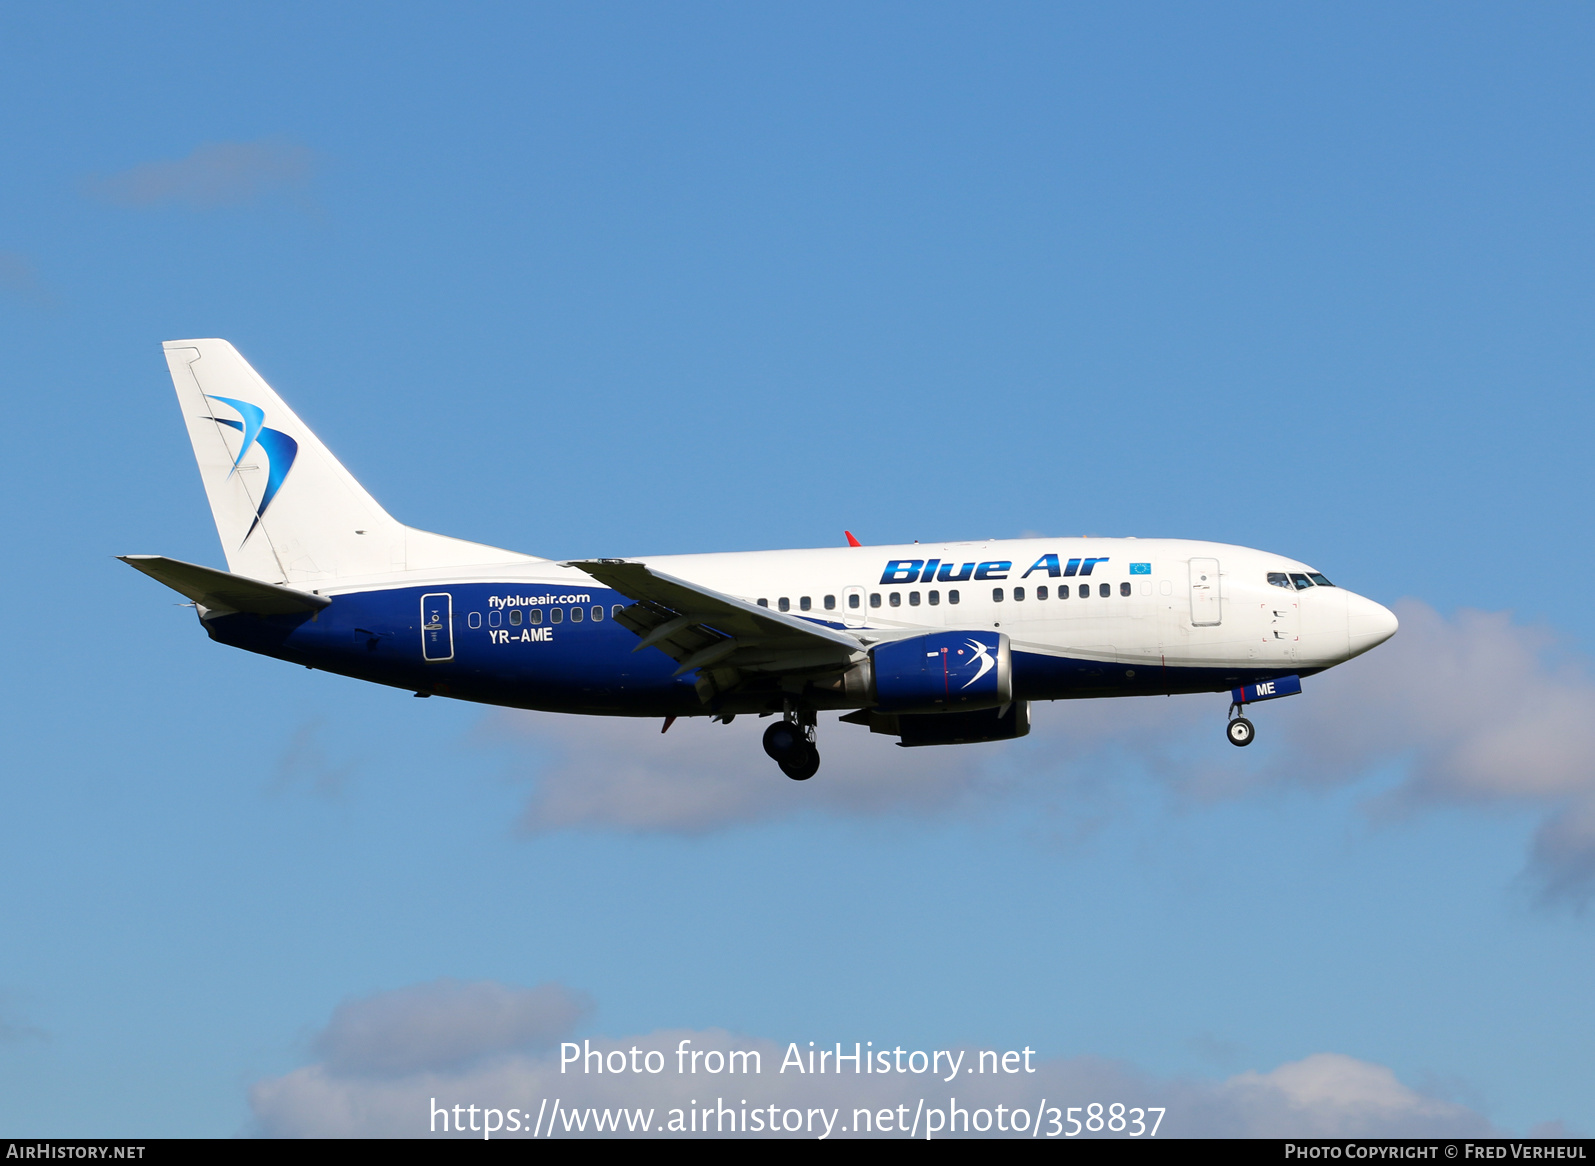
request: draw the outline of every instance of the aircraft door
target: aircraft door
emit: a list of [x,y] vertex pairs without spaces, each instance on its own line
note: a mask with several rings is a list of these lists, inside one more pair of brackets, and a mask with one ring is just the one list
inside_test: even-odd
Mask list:
[[421,626],[423,658],[427,662],[441,662],[451,660],[454,655],[452,635],[452,598],[450,593],[430,593],[421,598]]
[[844,626],[851,628],[864,627],[866,622],[865,591],[863,587],[849,587],[844,590],[843,604]]
[[1208,558],[1192,558],[1189,563],[1190,583],[1191,622],[1193,627],[1217,626],[1221,624],[1221,605],[1219,560]]

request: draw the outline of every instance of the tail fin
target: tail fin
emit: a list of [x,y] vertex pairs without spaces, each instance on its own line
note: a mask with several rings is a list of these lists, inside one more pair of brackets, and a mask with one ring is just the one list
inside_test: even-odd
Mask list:
[[163,346],[230,571],[275,583],[332,583],[343,577],[378,576],[408,570],[525,560],[530,557],[411,529],[391,518],[226,340],[169,340]]

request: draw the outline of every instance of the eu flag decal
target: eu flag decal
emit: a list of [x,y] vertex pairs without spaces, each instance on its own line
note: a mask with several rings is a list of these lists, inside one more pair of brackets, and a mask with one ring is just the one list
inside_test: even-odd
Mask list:
[[1129,569],[1131,575],[1151,575],[1151,563],[1131,563]]

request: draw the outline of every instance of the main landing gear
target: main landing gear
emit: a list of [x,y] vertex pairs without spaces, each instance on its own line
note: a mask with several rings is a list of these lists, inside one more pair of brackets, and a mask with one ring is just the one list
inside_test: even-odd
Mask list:
[[1231,704],[1230,717],[1225,731],[1230,744],[1240,747],[1248,746],[1255,738],[1255,729],[1252,723],[1246,717],[1237,715],[1240,706]]
[[785,717],[767,728],[763,736],[763,745],[770,757],[776,761],[784,774],[793,780],[804,781],[814,776],[820,766],[820,758],[814,741],[815,731],[815,718],[812,712],[796,711],[789,709]]

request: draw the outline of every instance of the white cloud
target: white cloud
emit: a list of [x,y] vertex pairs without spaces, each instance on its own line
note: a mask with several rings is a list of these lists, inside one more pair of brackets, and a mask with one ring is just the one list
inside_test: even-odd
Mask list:
[[201,144],[184,158],[146,162],[113,174],[91,176],[85,183],[85,192],[104,201],[138,207],[176,204],[198,209],[251,205],[274,195],[284,195],[305,207],[317,157],[309,148],[285,138],[275,137],[249,142],[221,142]]
[[532,832],[585,827],[696,833],[740,823],[811,812],[839,813],[928,812],[960,802],[1004,782],[980,747],[902,750],[890,739],[826,718],[819,744],[823,758],[822,777],[801,784],[785,778],[763,751],[759,738],[768,721],[741,717],[728,727],[699,718],[677,722],[666,735],[660,733],[661,721],[617,718],[603,722],[548,714],[496,713],[489,732],[534,748],[546,756],[521,823]]
[[1408,798],[1456,800],[1553,799],[1595,793],[1595,686],[1582,662],[1547,663],[1546,654],[1556,643],[1550,629],[1515,626],[1506,613],[1463,611],[1449,620],[1425,605],[1410,601],[1397,605],[1403,628],[1396,638],[1373,653],[1311,682],[1310,700],[1292,701],[1299,718],[1286,723],[1298,756],[1293,771],[1316,780],[1337,781],[1394,758],[1409,757]]
[[341,1004],[314,1044],[329,1072],[370,1076],[402,1075],[428,1069],[454,1069],[485,1056],[522,1050],[548,1048],[570,1033],[590,1010],[589,1002],[554,983],[527,989],[510,988],[492,981],[467,983],[444,979]]
[[1587,905],[1595,886],[1595,796],[1586,794],[1549,818],[1537,831],[1532,854],[1533,868],[1540,878],[1543,894],[1548,899],[1565,899],[1582,906]]
[[1391,761],[1403,765],[1406,780],[1379,808],[1399,814],[1438,804],[1542,808],[1546,814],[1530,858],[1532,869],[1545,894],[1582,900],[1595,890],[1595,686],[1585,661],[1550,656],[1558,641],[1549,629],[1514,625],[1507,614],[1463,611],[1448,620],[1420,602],[1398,604],[1403,630],[1387,646],[1311,682],[1310,696],[1295,699],[1281,721],[1284,766],[1276,762],[1261,771],[1270,781],[1347,782]]
[[1320,1053],[1280,1066],[1265,1075],[1250,1071],[1231,1078],[1214,1091],[1221,1107],[1229,1110],[1250,1137],[1378,1137],[1479,1136],[1490,1133],[1487,1121],[1463,1106],[1424,1095],[1403,1085],[1388,1068],[1339,1054]]
[[1055,811],[1070,832],[1084,829],[1111,804],[1113,784],[1136,772],[1153,773],[1181,795],[1198,801],[1235,797],[1292,784],[1326,786],[1356,782],[1382,766],[1400,766],[1407,777],[1377,809],[1410,813],[1439,803],[1541,808],[1546,816],[1532,850],[1531,871],[1545,893],[1579,899],[1595,889],[1595,687],[1584,661],[1547,658],[1557,640],[1547,629],[1514,625],[1507,614],[1464,611],[1448,619],[1418,601],[1397,604],[1403,630],[1381,648],[1304,683],[1304,695],[1255,709],[1261,741],[1249,750],[1235,750],[1222,740],[1225,695],[1060,702],[1035,706],[1031,737],[1008,743],[901,750],[892,740],[823,717],[819,741],[824,762],[818,776],[805,784],[787,781],[764,755],[757,736],[766,722],[742,717],[728,728],[699,719],[679,722],[663,737],[656,722],[500,712],[489,721],[491,735],[519,743],[541,757],[522,824],[531,831],[590,828],[691,833],[806,813],[859,815],[965,813],[1012,798]]
[[[731,1034],[720,1030],[663,1030],[615,1039],[589,1038],[582,1052],[617,1053],[630,1066],[633,1051],[659,1050],[663,1072],[581,1073],[573,1063],[562,1073],[559,1049],[508,1052],[496,1030],[509,1000],[521,1024],[543,1034],[568,1032],[573,996],[555,985],[527,991],[488,983],[442,990],[435,984],[374,997],[344,1009],[361,1008],[358,1056],[323,1060],[253,1086],[249,1099],[260,1133],[286,1137],[417,1137],[433,1132],[432,1103],[451,1110],[454,1105],[521,1111],[528,1125],[546,1098],[577,1114],[591,1106],[652,1110],[655,1129],[678,1107],[787,1108],[835,1110],[836,1133],[851,1132],[854,1108],[935,1107],[945,1114],[953,1100],[967,1112],[1008,1108],[1102,1103],[1167,1109],[1159,1136],[1482,1136],[1492,1132],[1488,1122],[1472,1110],[1407,1087],[1383,1066],[1339,1054],[1319,1053],[1263,1073],[1247,1071],[1220,1081],[1154,1078],[1121,1063],[1088,1057],[1031,1060],[1035,1073],[969,1073],[979,1050],[965,1049],[960,1074],[912,1073],[813,1075],[780,1071],[789,1042]],[[690,1049],[756,1052],[760,1073],[735,1075],[679,1072],[675,1052],[684,1040]],[[342,1008],[317,1043],[323,1049],[343,1047],[349,1018]],[[458,1035],[439,1039],[445,1010]],[[441,995],[449,1000],[444,1011],[427,1002]]]

